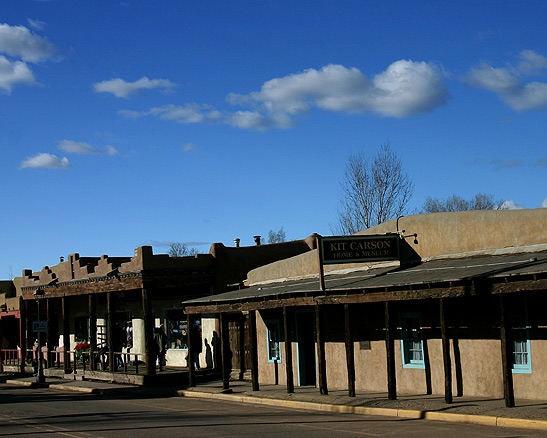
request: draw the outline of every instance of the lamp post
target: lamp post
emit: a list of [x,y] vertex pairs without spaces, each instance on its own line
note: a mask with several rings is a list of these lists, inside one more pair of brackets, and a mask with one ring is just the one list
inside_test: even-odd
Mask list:
[[[36,383],[44,383],[45,381],[42,364],[41,338],[41,327],[38,327],[37,333],[38,337],[38,351],[37,366]],[[40,322],[40,298],[46,293],[41,289],[36,289],[33,294],[35,298],[37,305],[37,321]]]

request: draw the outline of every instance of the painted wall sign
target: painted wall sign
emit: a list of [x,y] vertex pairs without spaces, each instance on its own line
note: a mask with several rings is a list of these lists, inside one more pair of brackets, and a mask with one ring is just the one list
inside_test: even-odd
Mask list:
[[32,324],[32,331],[36,333],[37,332],[47,332],[48,326],[47,321],[33,321]]
[[376,261],[400,260],[399,243],[399,236],[396,234],[387,234],[385,235],[351,236],[343,236],[321,237],[322,261],[323,264],[349,263],[354,263]]

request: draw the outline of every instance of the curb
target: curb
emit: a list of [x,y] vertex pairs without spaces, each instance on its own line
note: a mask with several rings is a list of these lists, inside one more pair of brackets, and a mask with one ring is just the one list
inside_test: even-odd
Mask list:
[[40,383],[31,381],[17,380],[6,380],[6,384],[17,386],[22,386],[32,388],[38,388],[59,390],[63,390],[67,391],[87,393],[98,394],[103,394],[104,390],[96,388],[83,387],[75,385],[65,384]]
[[102,394],[103,392],[104,391],[96,388],[81,387],[72,385],[53,384],[49,384],[49,388],[52,389],[69,391],[86,393],[95,394]]
[[[249,396],[226,393],[218,393],[178,390],[173,394],[181,397],[224,400],[228,401],[269,406],[304,409],[315,411],[350,414],[384,416],[411,419],[422,419],[434,421],[441,421],[511,428],[543,430],[547,431],[547,420],[539,420],[482,415],[450,413],[431,411],[404,409],[355,406],[279,399]],[[68,384],[38,383],[33,381],[12,379],[4,381],[7,384],[35,388],[44,388],[93,394],[104,394],[109,391],[101,389]]]
[[482,425],[499,427],[547,430],[547,421],[539,420],[489,416],[485,415],[463,414],[404,409],[366,407],[358,406],[338,405],[290,400],[263,398],[240,395],[179,390],[176,395],[183,397],[224,400],[245,403],[279,407],[296,408],[318,411],[351,414],[385,416],[409,419],[420,419]]
[[35,387],[48,387],[49,385],[45,383],[40,383],[29,381],[16,380],[12,379],[9,379],[4,382],[7,384],[16,386]]

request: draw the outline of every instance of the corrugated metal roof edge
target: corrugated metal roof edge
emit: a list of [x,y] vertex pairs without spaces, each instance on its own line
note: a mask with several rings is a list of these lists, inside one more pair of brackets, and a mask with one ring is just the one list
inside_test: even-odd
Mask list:
[[[408,264],[438,260],[464,258],[482,255],[500,255],[522,253],[543,251],[547,249],[547,244],[537,244],[528,246],[481,250],[459,253],[426,257],[419,259],[406,261]],[[325,273],[325,277],[336,275],[341,275],[355,272],[359,272],[388,267],[396,267],[400,265],[400,262],[392,262],[378,263],[372,265],[368,264],[362,266],[343,269],[331,270]],[[309,279],[317,279],[319,274],[308,274],[310,275],[295,276],[283,278],[273,279],[261,282],[249,283],[249,287],[263,286],[272,284],[304,280]]]
[[[256,284],[244,290],[251,293],[244,296],[235,297],[233,292],[205,297],[194,300],[190,300],[182,303],[184,305],[190,305],[231,303],[243,301],[265,300],[273,296],[277,297],[281,296],[286,297],[291,295],[295,296],[308,295],[312,296],[316,294],[323,293],[330,295],[341,291],[345,291],[350,294],[352,289],[342,288],[343,289],[334,288],[327,291],[311,290],[301,290],[295,289],[287,291],[273,292],[272,289],[281,288],[285,287],[281,282],[274,285],[270,282],[270,286],[263,288],[270,292],[266,294],[252,294],[253,289],[257,292],[263,289]],[[512,248],[508,251],[500,250],[494,254],[482,251],[475,251],[471,254],[467,252],[465,257],[431,257],[427,261],[467,258],[476,256],[493,255],[498,255],[523,254],[535,252],[541,252],[547,250],[547,245],[535,245],[527,247],[520,247],[520,251],[513,251]],[[439,284],[464,281],[466,280],[456,276],[456,277],[448,277],[439,282]],[[304,283],[300,283],[299,286],[306,285],[318,281],[318,276],[305,279],[315,280]],[[416,286],[428,284],[427,282],[416,282],[411,285]],[[370,288],[386,289],[385,285]],[[531,274],[522,272],[518,276],[526,276]],[[458,267],[458,269],[470,268],[469,266]],[[451,267],[444,267],[438,269],[451,269]],[[388,287],[398,287],[397,285],[387,286]],[[376,265],[374,270],[381,267]],[[355,290],[362,290],[358,286]],[[429,270],[438,268],[425,268]],[[505,262],[510,264],[515,262]],[[291,280],[291,282],[296,281],[300,280]],[[371,277],[376,274],[370,274]],[[494,278],[499,276],[493,275]],[[491,264],[496,265],[497,263]]]

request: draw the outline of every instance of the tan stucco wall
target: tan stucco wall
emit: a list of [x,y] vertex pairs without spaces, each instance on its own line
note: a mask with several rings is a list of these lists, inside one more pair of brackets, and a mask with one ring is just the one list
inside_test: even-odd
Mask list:
[[[281,363],[278,364],[278,385],[286,385],[286,362],[285,345],[282,325],[283,322],[279,315],[263,315],[257,311],[257,342],[259,370],[259,382],[263,384],[275,384],[275,363],[268,363],[267,334],[267,329],[264,320],[275,319],[279,319],[281,326],[281,334],[282,342],[280,343],[281,355]],[[292,357],[293,379],[294,385],[298,387],[298,360],[296,343],[293,338],[291,345]]]
[[[503,388],[500,333],[496,315],[486,317],[486,311],[497,304],[497,297],[487,300],[462,302],[451,308],[449,329],[451,337],[456,335],[458,340],[450,339],[450,347],[453,394],[474,397],[503,398]],[[427,369],[404,368],[402,364],[400,329],[394,332],[395,361],[397,392],[401,394],[427,394],[429,381],[432,394],[440,396],[444,395],[444,368],[436,301],[410,304],[399,303],[393,317],[398,322],[398,312],[420,312],[422,317]],[[353,321],[355,373],[355,385],[358,392],[387,393],[387,376],[386,353],[381,305],[356,306]],[[523,399],[543,399],[547,386],[547,340],[534,338],[543,337],[545,318],[531,315],[531,350],[532,374],[513,374],[515,397]],[[345,344],[343,340],[344,328],[341,322],[343,311],[341,306],[329,306],[325,326],[326,335],[325,354],[327,373],[327,382],[329,390],[347,390],[347,370]],[[282,314],[271,311],[263,316],[258,312],[257,324],[259,367],[259,381],[264,384],[275,384],[274,363],[268,363],[265,319],[278,319],[282,325]],[[286,385],[284,342],[281,342],[282,361],[278,366],[278,385]],[[298,358],[293,338],[293,371],[294,385],[298,386]],[[544,301],[537,301],[537,297],[530,297],[529,304],[535,307],[544,307]],[[370,350],[360,349],[360,340],[370,340]],[[366,332],[366,336],[359,335]]]
[[[445,256],[455,256],[478,252],[496,253],[502,251],[506,252],[514,248],[521,251],[527,247],[531,250],[547,249],[547,208],[525,210],[473,211],[413,215],[399,218],[398,231],[404,230],[406,248],[405,255],[409,259]],[[304,254],[263,266],[248,273],[249,284],[319,276],[317,249]],[[356,234],[365,235],[392,233],[397,232],[397,220],[392,220]],[[324,269],[326,273],[348,269],[365,269],[367,264],[340,264],[338,265],[326,265]],[[372,262],[370,266],[377,264]]]
[[499,398],[503,397],[502,363],[501,360],[501,345],[499,340],[477,339],[460,339],[459,344],[463,381],[463,395],[472,397],[477,396],[489,396]]
[[[356,391],[375,392],[387,392],[387,373],[386,354],[385,341],[371,341],[371,350],[360,350],[359,342],[354,342],[355,362],[355,383]],[[345,362],[342,366],[346,367]],[[344,355],[345,358],[345,350]]]
[[[406,242],[423,258],[443,255],[447,255],[478,251],[523,247],[540,244],[547,244],[547,208],[520,210],[500,210],[468,211],[444,213],[436,213],[405,216],[399,219],[399,230],[405,230],[405,236],[417,234],[418,244],[413,243],[414,237],[406,238]],[[379,234],[397,231],[397,223],[395,219],[360,232],[356,234]]]
[[547,340],[530,340],[531,346],[532,374],[522,374],[514,373],[513,376],[515,398],[530,399],[538,398],[538,392],[545,394],[547,393]]

